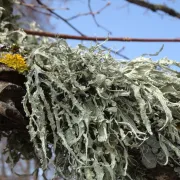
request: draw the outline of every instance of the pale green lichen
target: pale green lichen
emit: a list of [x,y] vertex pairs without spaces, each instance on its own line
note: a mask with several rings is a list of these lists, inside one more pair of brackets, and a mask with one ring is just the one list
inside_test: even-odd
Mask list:
[[[56,43],[43,45],[32,53],[29,60],[29,64],[31,68],[27,76],[27,80],[26,85],[27,93],[23,101],[24,108],[27,115],[30,119],[28,129],[39,159],[44,170],[47,169],[51,156],[56,155],[53,163],[58,171],[65,179],[109,180],[124,179],[130,179],[133,174],[133,155],[135,159],[137,157],[130,151],[137,150],[143,159],[142,163],[148,168],[156,167],[157,163],[166,164],[173,161],[170,159],[176,159],[180,158],[180,150],[176,147],[180,141],[179,132],[176,127],[176,123],[180,122],[179,101],[180,79],[179,72],[174,71],[167,66],[173,65],[180,66],[177,62],[171,61],[165,58],[156,62],[152,61],[150,58],[140,57],[131,61],[122,61],[118,62],[111,57],[108,53],[104,53],[98,46],[87,48],[81,45],[76,48],[70,48],[63,39]],[[150,138],[156,138],[157,149],[151,143]],[[52,145],[54,154],[52,155],[49,145]],[[148,147],[149,151],[143,151],[143,147]],[[30,103],[32,110],[28,110],[28,103]]]

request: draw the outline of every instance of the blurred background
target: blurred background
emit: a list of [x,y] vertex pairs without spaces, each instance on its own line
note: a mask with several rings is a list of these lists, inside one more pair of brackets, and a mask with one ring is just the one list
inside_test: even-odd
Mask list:
[[[88,47],[98,42],[95,38],[102,37],[106,38],[111,37],[115,37],[127,40],[125,41],[101,41],[104,49],[110,49],[112,55],[116,60],[125,59],[133,59],[146,53],[151,54],[157,53],[164,44],[164,47],[158,56],[151,56],[154,61],[166,57],[173,60],[180,61],[180,1],[176,0],[114,0],[109,1],[105,0],[16,0],[12,10],[15,15],[22,15],[18,22],[21,24],[21,28],[28,30],[35,24],[39,25],[41,32],[49,32],[55,34],[63,34],[75,36],[93,36],[95,41],[78,40],[67,39],[69,46],[74,47],[78,44],[82,44]],[[6,162],[6,156],[2,154],[4,148],[6,143],[6,139],[2,139],[0,146],[0,180],[23,179],[33,180],[34,179],[52,179],[52,166],[45,175],[43,175],[41,169],[36,171],[35,170],[37,166],[34,161],[22,161],[18,162],[14,169],[14,173],[11,172],[11,167]],[[145,42],[136,42],[128,41],[129,38],[141,38]],[[159,38],[164,39],[171,39],[172,42],[158,42]],[[146,39],[156,39],[156,42],[147,42]],[[32,30],[36,33],[36,29]],[[174,41],[179,40],[179,43]]]

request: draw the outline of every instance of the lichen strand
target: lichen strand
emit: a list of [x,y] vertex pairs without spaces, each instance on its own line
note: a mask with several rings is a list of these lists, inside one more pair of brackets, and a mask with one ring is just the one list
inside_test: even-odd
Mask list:
[[20,73],[24,73],[23,72],[28,70],[28,67],[24,58],[19,54],[1,54],[0,61],[0,62],[5,64],[9,67],[10,67],[14,69]]

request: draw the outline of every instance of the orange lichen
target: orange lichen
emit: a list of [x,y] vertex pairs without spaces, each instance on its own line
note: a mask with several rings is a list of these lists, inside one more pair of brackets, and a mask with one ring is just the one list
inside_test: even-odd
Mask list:
[[20,73],[22,73],[27,70],[28,70],[28,67],[24,58],[19,54],[1,54],[0,59],[0,63],[6,64],[7,66],[12,68],[16,70]]

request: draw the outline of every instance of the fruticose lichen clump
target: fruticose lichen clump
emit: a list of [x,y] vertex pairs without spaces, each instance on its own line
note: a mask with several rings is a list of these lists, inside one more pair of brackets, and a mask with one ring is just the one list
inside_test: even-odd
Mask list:
[[[180,141],[179,131],[176,125],[180,120],[179,102],[180,80],[180,73],[168,67],[172,65],[180,66],[180,64],[165,58],[155,62],[149,58],[141,57],[135,59],[131,61],[117,61],[111,57],[109,53],[102,51],[98,45],[87,48],[81,45],[76,48],[70,48],[63,39],[54,43],[50,43],[43,44],[31,53],[29,57],[28,64],[30,68],[27,75],[26,89],[27,91],[23,101],[24,108],[27,116],[30,120],[28,127],[29,133],[35,149],[36,155],[40,160],[41,166],[45,171],[48,167],[49,163],[53,164],[57,173],[65,179],[100,180],[134,179],[136,172],[136,180],[143,174],[143,168],[154,168],[159,164],[163,165],[179,163],[180,153],[179,145]],[[135,167],[141,166],[139,171],[135,172]]]

